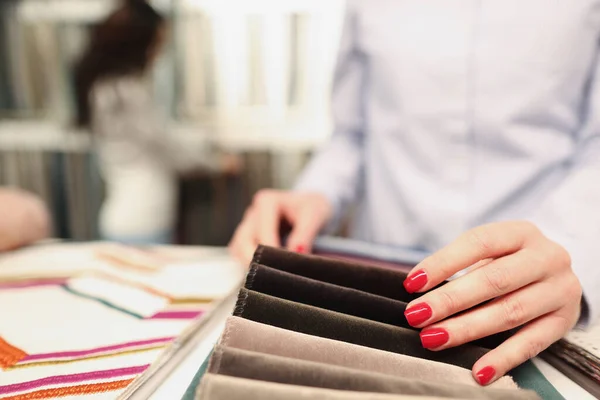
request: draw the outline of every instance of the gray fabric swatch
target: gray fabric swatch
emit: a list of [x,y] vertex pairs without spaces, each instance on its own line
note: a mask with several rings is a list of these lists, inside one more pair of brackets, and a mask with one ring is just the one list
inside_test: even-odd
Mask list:
[[[206,374],[202,380],[196,394],[196,400],[306,400],[310,399],[329,400],[441,400],[446,398],[423,396],[398,395],[364,392],[353,392],[275,383],[211,374]],[[453,399],[457,400],[467,400],[465,399]]]
[[540,398],[533,392],[515,389],[494,389],[456,384],[444,384],[389,376],[379,373],[367,372],[315,362],[300,360],[237,349],[218,346],[215,350],[209,364],[208,372],[211,373],[270,382],[341,390],[396,394],[403,394],[452,398],[496,400],[531,400]]

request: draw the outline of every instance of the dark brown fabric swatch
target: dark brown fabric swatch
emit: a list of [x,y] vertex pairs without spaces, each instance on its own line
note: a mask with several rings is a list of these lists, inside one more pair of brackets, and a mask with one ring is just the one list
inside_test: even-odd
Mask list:
[[208,368],[209,373],[218,374],[256,380],[313,387],[352,391],[398,394],[433,396],[452,398],[474,399],[513,400],[538,399],[537,395],[533,392],[519,390],[493,389],[456,384],[444,384],[390,376],[382,374],[357,370],[315,362],[300,360],[219,346],[215,349]]
[[354,289],[319,281],[257,264],[252,264],[245,283],[247,289],[280,298],[296,302],[360,317],[380,322],[412,329],[405,318],[404,313],[407,303],[395,300]]
[[303,333],[365,346],[378,349],[451,364],[470,369],[477,360],[488,351],[484,349],[473,345],[463,345],[455,348],[434,352],[423,348],[419,337],[419,333],[415,331],[315,307],[278,298],[241,288],[233,315],[278,327]]
[[409,294],[404,288],[403,283],[407,276],[405,273],[388,268],[370,266],[317,256],[300,254],[281,249],[265,246],[259,246],[254,254],[253,263],[259,264],[316,280],[355,289],[408,303],[420,295]]
[[[343,261],[294,253],[286,250],[263,246],[259,246],[254,256],[257,262],[252,264],[246,282],[246,287],[258,292],[293,301],[406,328],[413,329],[407,322],[403,314],[407,303],[420,296],[407,293],[402,284],[407,275],[402,272],[386,268],[354,264]],[[493,349],[510,337],[516,330],[498,333],[472,342],[482,348]],[[270,262],[272,265],[258,263],[259,260]]]

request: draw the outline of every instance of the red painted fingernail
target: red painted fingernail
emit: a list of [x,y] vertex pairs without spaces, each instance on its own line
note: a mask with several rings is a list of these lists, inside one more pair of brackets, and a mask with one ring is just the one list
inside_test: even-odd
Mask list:
[[417,291],[426,285],[428,280],[425,270],[418,270],[409,276],[403,283],[404,287],[408,293],[413,293]]
[[476,377],[480,385],[485,385],[489,383],[494,377],[496,373],[495,369],[491,366],[487,366],[482,369],[478,372],[476,373]]
[[449,334],[445,329],[441,328],[432,328],[421,331],[420,336],[422,344],[424,348],[429,349],[436,348],[441,346],[448,342],[449,338]]
[[306,251],[306,250],[305,246],[301,245],[297,245],[296,248],[296,252],[299,253],[305,253]]
[[432,314],[432,310],[430,306],[426,303],[418,303],[405,310],[404,314],[408,323],[412,326],[418,326],[426,321],[431,318]]

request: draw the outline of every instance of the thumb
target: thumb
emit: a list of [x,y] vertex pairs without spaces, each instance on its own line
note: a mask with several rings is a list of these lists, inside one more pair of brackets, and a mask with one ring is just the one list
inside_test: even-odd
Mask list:
[[287,249],[300,253],[309,253],[315,238],[324,224],[326,218],[325,214],[314,209],[315,208],[305,207],[294,219],[293,226],[287,241]]

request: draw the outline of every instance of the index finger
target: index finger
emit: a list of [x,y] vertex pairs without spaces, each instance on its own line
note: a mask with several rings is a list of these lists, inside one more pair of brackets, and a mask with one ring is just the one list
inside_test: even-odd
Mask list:
[[293,227],[288,239],[287,248],[290,250],[300,252],[310,252],[313,243],[322,226],[325,219],[323,213],[318,210],[304,207],[294,219]]
[[496,258],[513,253],[523,248],[528,237],[537,229],[533,224],[526,222],[500,222],[477,227],[468,231],[460,236],[453,242],[425,259],[412,269],[404,283],[405,289],[410,293],[427,291],[450,277],[456,273],[481,261],[488,258]]

